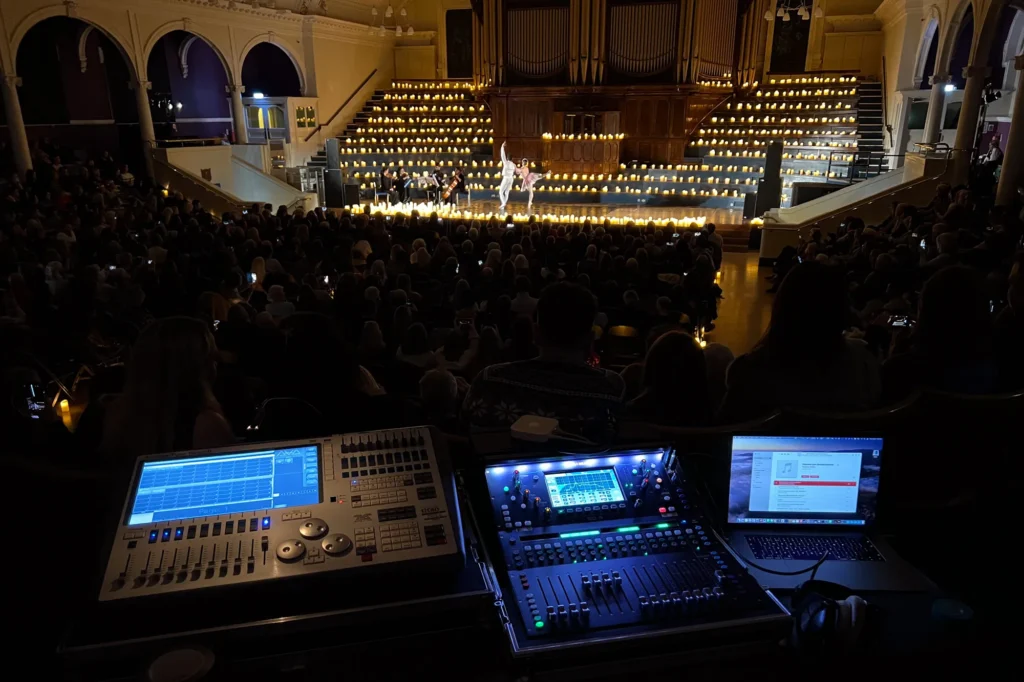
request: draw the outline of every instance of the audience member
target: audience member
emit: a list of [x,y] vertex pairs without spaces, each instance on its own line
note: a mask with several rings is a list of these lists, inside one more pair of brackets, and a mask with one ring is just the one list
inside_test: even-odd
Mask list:
[[783,281],[775,300],[768,330],[752,352],[737,358],[728,371],[726,395],[722,410],[725,421],[740,421],[760,416],[784,407],[820,410],[860,410],[877,405],[881,392],[878,364],[863,341],[843,337],[849,317],[846,287],[842,270],[818,263],[803,263],[792,269]]
[[556,418],[562,431],[605,442],[614,434],[621,409],[625,387],[618,374],[588,366],[593,335],[592,324],[596,311],[592,295],[576,285],[561,282],[545,290],[537,305],[538,358],[494,366],[484,369],[475,379],[463,406],[463,420],[474,429],[507,428],[523,415],[538,415]]
[[129,466],[138,455],[215,447],[233,442],[232,432],[212,391],[216,367],[216,347],[213,337],[204,324],[192,318],[171,317],[149,324],[134,345],[128,362],[123,392],[106,407],[101,449],[115,466]]
[[651,347],[644,362],[641,393],[627,406],[627,415],[648,422],[673,426],[703,426],[709,423],[713,413],[709,390],[708,371],[703,351],[693,337],[684,332],[674,331],[660,336]]

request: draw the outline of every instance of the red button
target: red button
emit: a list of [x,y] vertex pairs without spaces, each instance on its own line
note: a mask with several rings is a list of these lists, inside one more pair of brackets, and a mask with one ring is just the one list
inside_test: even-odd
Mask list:
[[663,514],[667,512],[667,509],[664,507],[660,507],[658,511],[659,511],[659,513]]
[[362,554],[362,561],[365,562],[371,562],[373,557],[372,553]]

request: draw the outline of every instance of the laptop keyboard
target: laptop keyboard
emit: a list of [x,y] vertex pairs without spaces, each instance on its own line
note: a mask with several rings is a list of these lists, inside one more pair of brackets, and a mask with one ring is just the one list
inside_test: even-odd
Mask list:
[[779,560],[784,559],[817,561],[828,551],[827,560],[860,561],[885,561],[869,539],[863,536],[856,537],[800,535],[746,535],[747,542],[756,560]]

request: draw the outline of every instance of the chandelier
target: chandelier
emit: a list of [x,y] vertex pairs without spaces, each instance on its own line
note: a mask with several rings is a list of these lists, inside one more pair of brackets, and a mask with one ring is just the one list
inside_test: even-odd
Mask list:
[[[409,0],[402,0],[397,13],[393,8],[391,0],[387,0],[387,5],[382,14],[375,5],[371,9],[371,21],[368,28],[371,33],[383,36],[392,31],[397,38],[403,35],[402,23],[407,19],[407,11],[405,6]],[[414,30],[410,23],[405,31],[405,35],[413,35]]]
[[[770,9],[765,11],[764,18],[767,21],[772,21],[777,17],[781,17],[785,23],[791,21],[791,12],[795,12],[802,20],[806,21],[811,18],[811,10],[812,2],[803,0],[798,4],[787,2],[787,0],[780,0],[775,14]],[[814,18],[822,18],[824,14],[820,6],[813,9]]]

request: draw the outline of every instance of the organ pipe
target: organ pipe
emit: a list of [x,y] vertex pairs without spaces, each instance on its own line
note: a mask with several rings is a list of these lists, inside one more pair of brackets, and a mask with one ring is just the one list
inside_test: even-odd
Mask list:
[[580,0],[580,81],[585,84],[588,80],[587,76],[590,72],[590,26],[592,18],[591,15],[591,0]]
[[619,72],[627,75],[644,77],[660,73],[670,68],[675,57],[679,6],[673,2],[612,6],[608,40],[608,61]]
[[553,76],[564,70],[569,60],[568,56],[571,52],[569,10],[563,7],[514,9],[508,12],[508,66],[515,73],[533,78],[545,78]]
[[499,86],[508,82],[508,71],[529,78],[552,78],[568,72],[567,85],[600,84],[607,82],[606,68],[611,68],[618,77],[654,77],[662,74],[680,84],[732,79],[737,86],[757,80],[763,65],[763,53],[767,30],[762,17],[774,0],[751,0],[742,16],[738,16],[739,0],[646,0],[640,3],[623,0],[569,0],[563,4],[513,3],[502,0],[481,0],[482,22],[474,27],[474,44],[479,56],[476,70],[482,83]]

